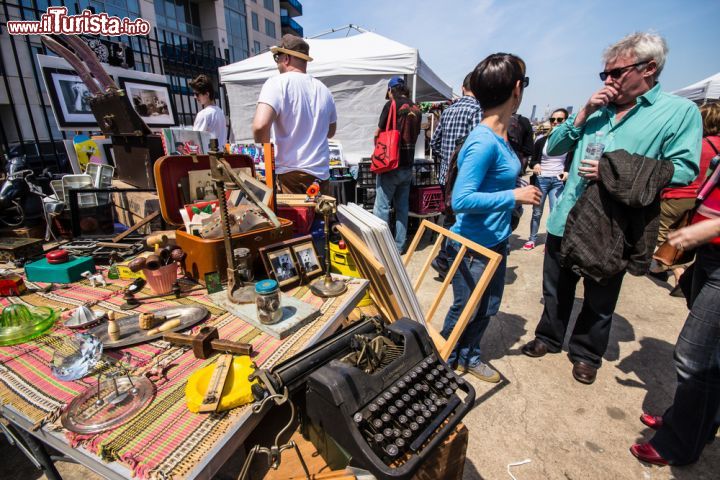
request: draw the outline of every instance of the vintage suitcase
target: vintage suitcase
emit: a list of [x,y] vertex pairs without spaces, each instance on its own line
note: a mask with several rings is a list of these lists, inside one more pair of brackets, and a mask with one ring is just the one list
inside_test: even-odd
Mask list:
[[43,248],[44,240],[40,238],[14,238],[6,236],[0,239],[0,263],[10,262],[24,258],[27,259],[37,257],[43,255]]
[[[225,280],[227,267],[223,239],[205,239],[189,234],[185,230],[180,213],[181,206],[189,202],[185,201],[182,187],[190,170],[209,170],[209,158],[206,154],[195,156],[163,156],[157,160],[154,170],[162,215],[166,222],[180,227],[176,234],[176,244],[187,254],[182,266],[189,277],[204,285],[206,273],[217,272]],[[258,248],[292,238],[293,232],[293,221],[280,218],[281,226],[277,228],[273,227],[262,228],[249,232],[233,235],[233,249],[244,247],[250,249],[256,268],[262,264],[257,254]],[[233,168],[249,168],[254,175],[254,165],[252,157],[245,155],[226,155],[225,158]]]
[[164,151],[161,137],[157,135],[128,136],[112,135],[112,146],[116,170],[116,178],[127,183],[139,188],[155,188],[154,165],[157,160],[164,155]]

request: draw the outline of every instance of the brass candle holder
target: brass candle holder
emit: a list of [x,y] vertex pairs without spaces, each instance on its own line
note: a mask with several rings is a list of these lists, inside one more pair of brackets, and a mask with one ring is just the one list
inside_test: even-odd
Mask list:
[[325,275],[314,282],[310,286],[311,292],[317,296],[326,298],[339,296],[347,291],[347,286],[345,282],[341,280],[334,280],[330,272],[331,261],[330,260],[330,218],[336,211],[336,201],[322,197],[318,202],[315,208],[316,212],[324,216],[325,250]]

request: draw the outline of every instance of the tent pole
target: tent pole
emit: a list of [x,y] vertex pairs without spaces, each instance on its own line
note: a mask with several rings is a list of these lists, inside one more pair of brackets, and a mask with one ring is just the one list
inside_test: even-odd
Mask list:
[[416,92],[417,78],[417,74],[416,72],[413,76],[412,98],[412,102],[415,103],[416,99]]

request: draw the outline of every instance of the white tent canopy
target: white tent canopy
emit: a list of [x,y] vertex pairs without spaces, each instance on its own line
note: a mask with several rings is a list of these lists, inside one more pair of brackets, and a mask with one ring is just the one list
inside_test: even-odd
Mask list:
[[[385,99],[388,79],[396,75],[404,75],[417,102],[451,99],[453,90],[439,78],[422,60],[417,49],[409,47],[374,33],[366,32],[353,36],[336,39],[307,39],[313,61],[308,63],[308,73],[322,81],[332,92],[338,112],[338,128],[334,138],[342,143],[346,158],[353,163],[371,154],[373,134]],[[271,53],[267,52],[220,68],[220,81],[227,86],[232,127],[236,140],[252,139],[251,124],[260,90],[267,77],[279,74]]]
[[702,102],[709,99],[720,99],[720,72],[705,79],[673,92],[676,95],[684,97],[696,102]]

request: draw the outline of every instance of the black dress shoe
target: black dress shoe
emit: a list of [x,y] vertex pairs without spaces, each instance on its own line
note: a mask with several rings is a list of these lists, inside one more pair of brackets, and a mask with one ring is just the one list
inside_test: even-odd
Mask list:
[[548,353],[548,348],[546,344],[540,340],[536,338],[525,345],[521,348],[522,353],[528,356],[536,358],[541,357]]
[[595,381],[598,369],[582,361],[578,361],[574,363],[572,372],[575,379],[579,382],[585,384],[591,384]]

